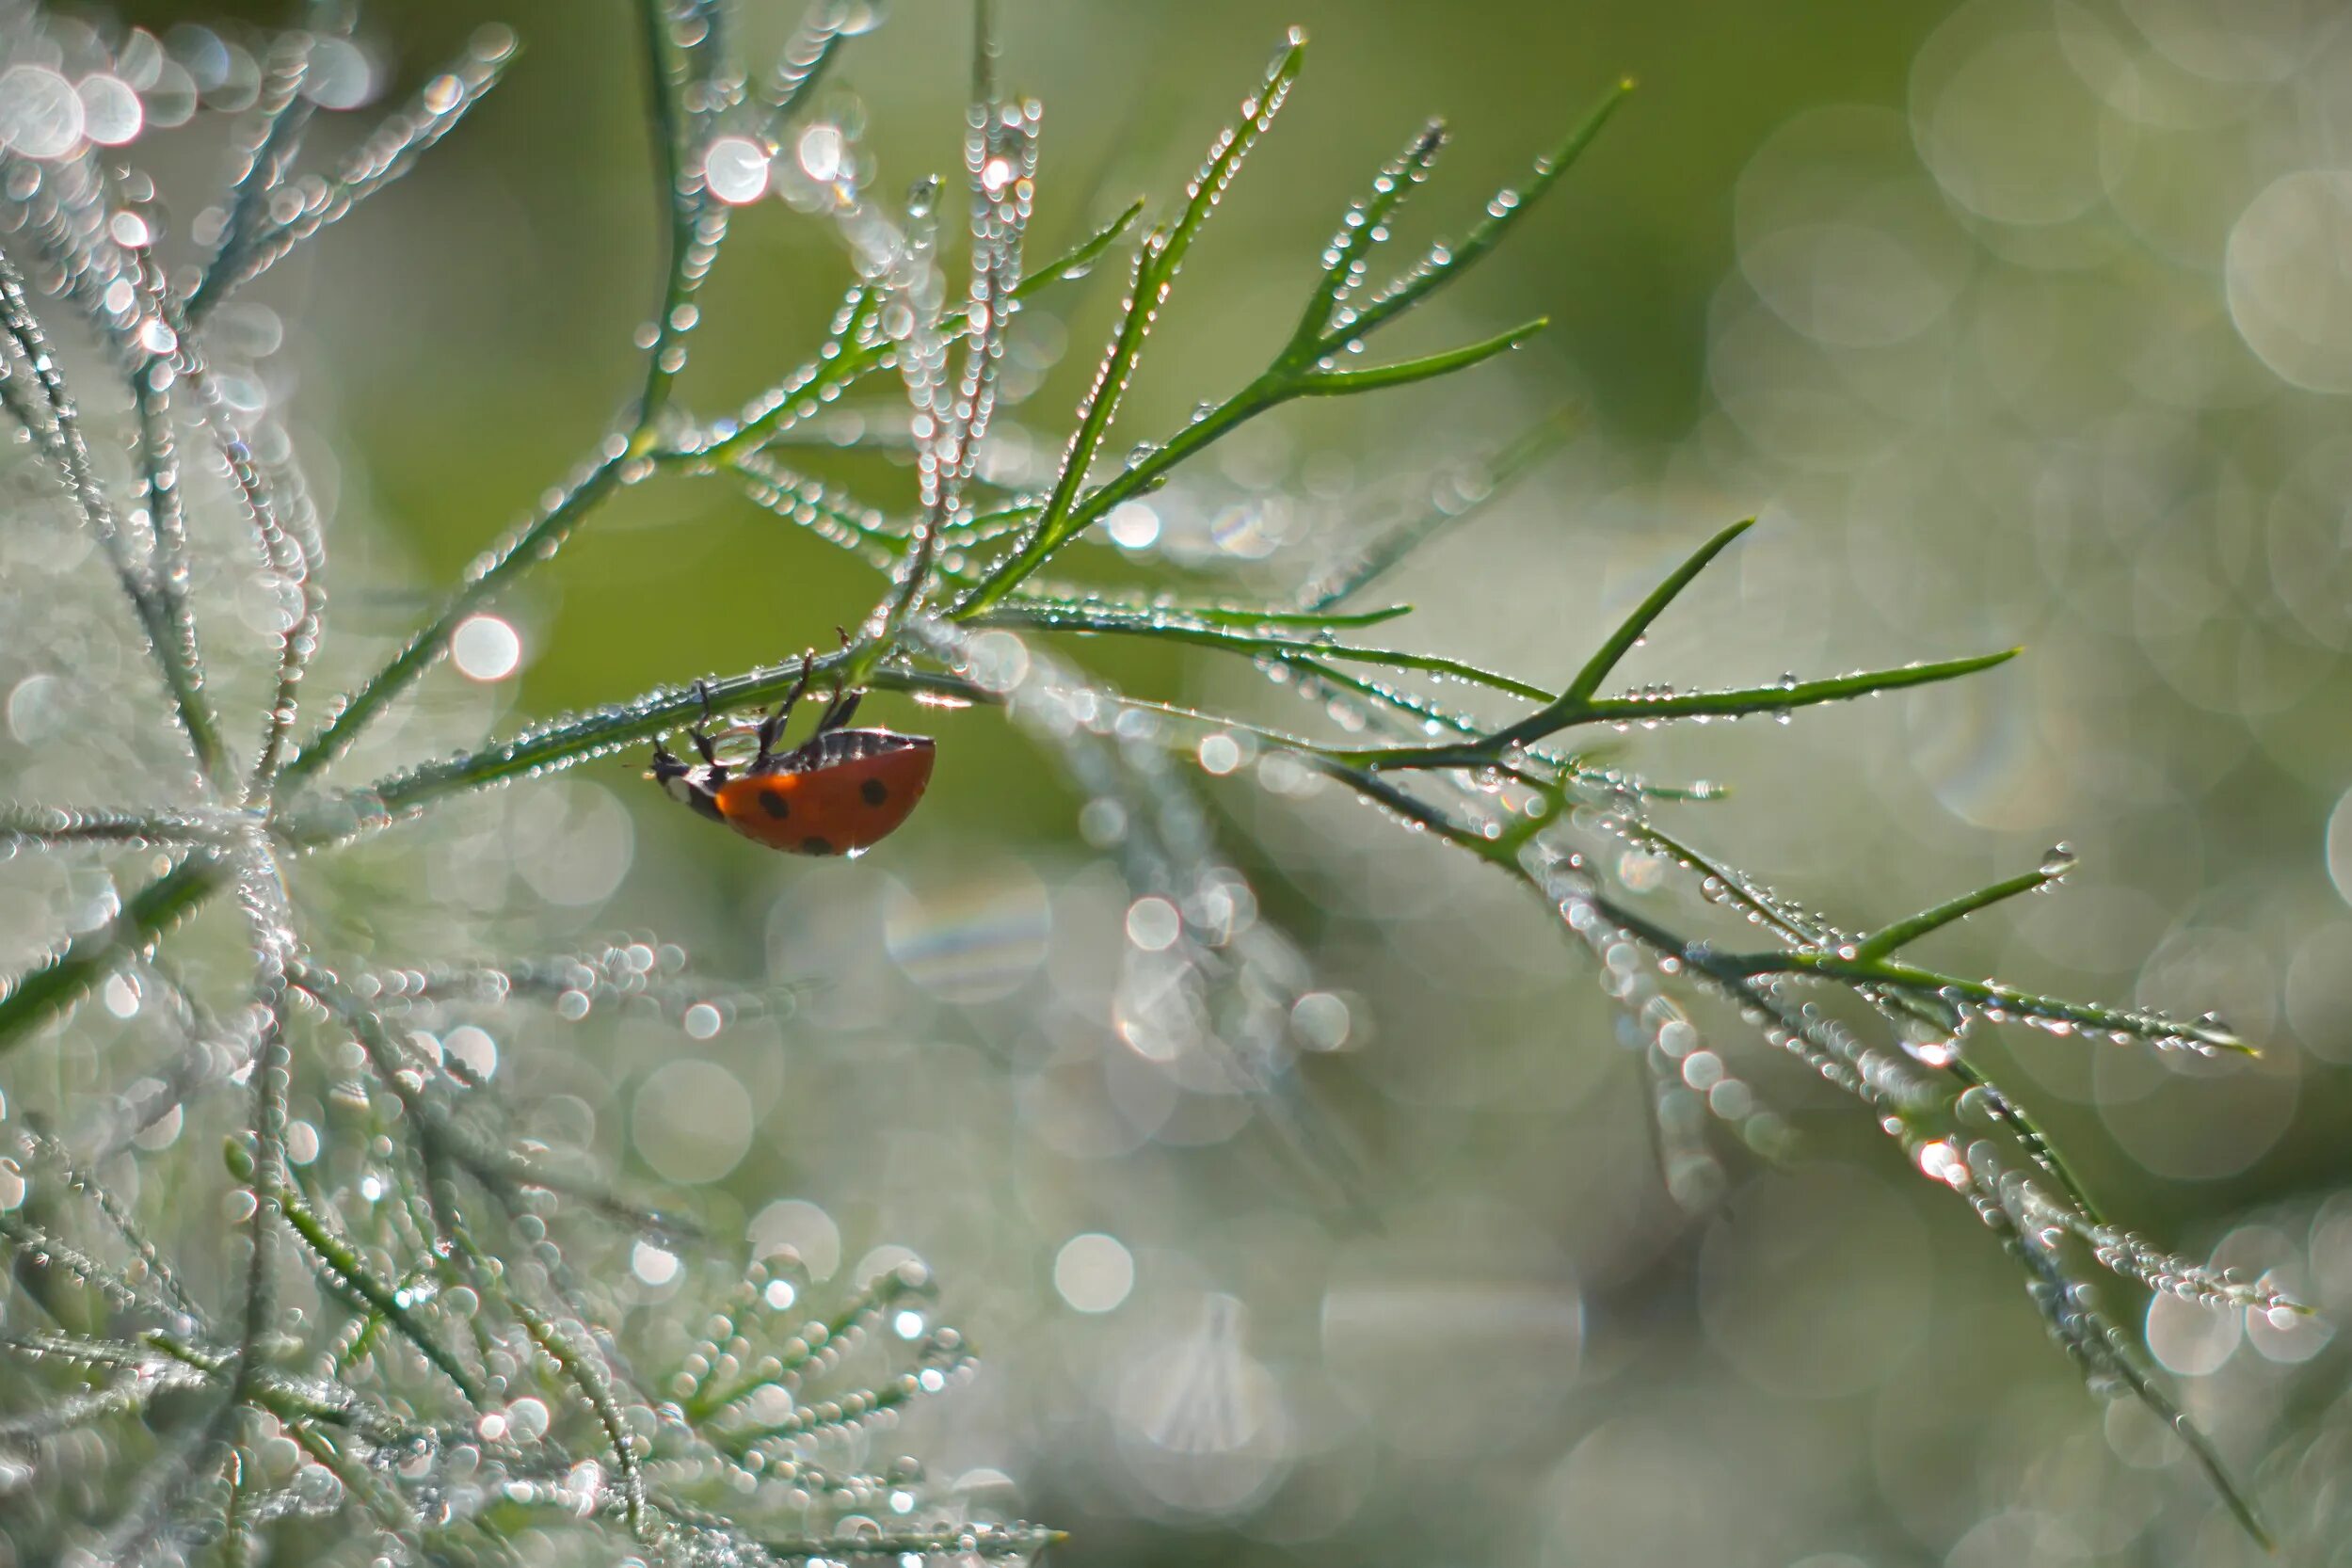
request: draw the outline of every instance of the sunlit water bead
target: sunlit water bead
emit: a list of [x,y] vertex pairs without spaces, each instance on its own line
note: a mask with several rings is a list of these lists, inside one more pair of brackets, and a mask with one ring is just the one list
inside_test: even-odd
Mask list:
[[1141,553],[1150,551],[1160,537],[1162,525],[1160,514],[1152,503],[1140,499],[1124,502],[1111,509],[1104,520],[1104,533],[1116,547],[1130,553]]
[[46,65],[18,64],[0,72],[0,145],[31,159],[49,160],[65,158],[82,147],[86,126],[86,107],[72,83],[60,72]]
[[109,147],[124,145],[136,138],[145,122],[145,109],[136,89],[120,76],[106,72],[95,72],[84,78],[75,86],[84,114],[83,134],[93,143]]
[[802,130],[794,144],[794,156],[800,171],[818,185],[831,185],[841,180],[847,167],[850,140],[841,125],[821,120],[809,124]]
[[323,33],[311,38],[301,93],[319,107],[332,111],[349,110],[364,104],[376,95],[379,73],[364,50],[349,39]]
[[1132,1252],[1113,1236],[1091,1231],[1071,1238],[1056,1253],[1051,1272],[1055,1288],[1068,1305],[1080,1313],[1100,1314],[1112,1311],[1127,1300],[1136,1281],[1136,1265]]
[[739,205],[757,200],[768,190],[771,168],[771,152],[763,142],[747,136],[732,135],[716,138],[704,150],[703,173],[708,189],[721,201]]
[[1128,940],[1137,951],[1151,953],[1164,952],[1176,943],[1183,932],[1182,918],[1175,904],[1163,897],[1151,895],[1136,900],[1128,908],[1126,919],[1126,929]]
[[472,680],[486,683],[502,680],[515,674],[522,663],[523,647],[520,635],[509,622],[487,613],[467,617],[450,633],[451,659],[460,674]]
[[1905,1016],[1896,1031],[1899,1044],[1911,1058],[1927,1067],[1940,1069],[1951,1066],[1963,1053],[1963,1041],[1960,1032],[1943,1027],[1939,1023]]

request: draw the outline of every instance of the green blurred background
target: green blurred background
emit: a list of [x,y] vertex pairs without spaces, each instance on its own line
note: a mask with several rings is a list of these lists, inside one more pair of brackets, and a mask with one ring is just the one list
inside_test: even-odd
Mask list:
[[[1290,22],[1312,35],[1307,79],[1193,253],[1114,440],[1159,435],[1255,370],[1287,326],[1336,216],[1432,111],[1457,138],[1395,248],[1453,232],[1622,73],[1641,89],[1542,212],[1394,347],[1432,347],[1549,315],[1537,344],[1456,381],[1274,415],[1165,499],[1169,528],[1281,494],[1311,497],[1317,544],[1411,505],[1437,476],[1565,404],[1586,419],[1577,442],[1400,579],[1410,642],[1554,682],[1672,561],[1736,517],[1764,523],[1660,625],[1625,678],[1724,685],[2026,644],[2025,659],[1971,682],[1768,724],[1623,736],[1618,755],[1657,777],[1725,780],[1733,795],[1671,820],[1790,895],[1865,928],[2073,845],[2085,865],[2064,888],[1941,938],[1941,962],[2067,995],[2222,1011],[2267,1054],[2235,1071],[2024,1032],[1970,1046],[2040,1112],[2115,1216],[2189,1256],[2266,1270],[2334,1312],[2352,1304],[2346,1064],[2352,1064],[2352,567],[2344,392],[2352,390],[2352,42],[2334,6],[2112,0],[2090,4],[1005,5],[1004,80],[1047,104],[1036,244],[1054,250],[1143,192],[1163,210]],[[1368,1152],[1374,1230],[1336,1221],[1215,1095],[1164,1081],[1114,1037],[1121,895],[1075,830],[1080,802],[1011,728],[970,713],[923,716],[943,745],[934,796],[904,832],[855,866],[779,862],[671,809],[618,760],[477,802],[359,853],[374,882],[542,946],[616,927],[659,929],[727,972],[808,984],[800,1012],[697,1041],[635,1022],[507,1041],[511,1092],[548,1106],[538,1131],[808,1248],[911,1244],[937,1266],[989,1368],[922,1436],[944,1474],[1003,1470],[1082,1562],[1985,1564],[2251,1560],[2200,1480],[2135,1411],[2084,1394],[1991,1238],[1828,1095],[1729,1030],[1716,1044],[1805,1140],[1795,1165],[1771,1170],[1721,1140],[1720,1199],[1687,1212],[1665,1197],[1638,1060],[1543,909],[1337,799],[1205,780],[1265,920],[1286,930],[1347,1027],[1307,1076]],[[288,326],[296,426],[339,495],[337,613],[381,646],[586,449],[628,394],[657,261],[633,22],[616,0],[503,6],[525,50],[504,87],[425,167],[266,285]],[[376,737],[378,761],[825,643],[872,602],[867,574],[707,480],[649,484],[604,511],[515,604],[526,670],[487,692],[442,671],[417,727]],[[2352,1432],[2330,1319],[2291,1329],[2142,1301],[2106,1290],[2280,1518],[2294,1561],[2346,1561]],[[773,201],[737,213],[680,395],[700,412],[728,409],[808,353],[849,278],[832,230]],[[849,53],[822,113],[864,118],[879,191],[957,163],[967,10],[904,1]],[[1053,452],[1117,301],[1114,265],[1022,318],[1037,391],[1008,417]],[[1281,695],[1201,661],[1090,646],[1066,651],[1137,693],[1295,723]],[[375,9],[360,35],[405,88],[452,52],[483,10],[415,0]],[[1300,555],[1172,567],[1105,550],[1080,563],[1106,583],[1211,578],[1239,595],[1294,581]],[[820,453],[809,469],[903,507],[908,474],[871,456]],[[744,5],[748,58],[783,39],[791,11]],[[1670,885],[1640,896],[1693,929],[1709,914]],[[364,638],[330,648],[322,685],[366,668]],[[193,8],[124,8],[158,27]]]

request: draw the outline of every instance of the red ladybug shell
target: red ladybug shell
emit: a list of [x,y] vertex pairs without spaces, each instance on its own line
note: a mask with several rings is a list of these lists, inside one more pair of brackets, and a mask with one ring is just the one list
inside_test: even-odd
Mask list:
[[745,838],[788,853],[823,856],[854,855],[870,847],[902,825],[922,796],[932,775],[936,748],[932,739],[880,729],[843,728],[822,732],[795,750],[772,759],[765,767],[726,779],[710,792],[720,818]]

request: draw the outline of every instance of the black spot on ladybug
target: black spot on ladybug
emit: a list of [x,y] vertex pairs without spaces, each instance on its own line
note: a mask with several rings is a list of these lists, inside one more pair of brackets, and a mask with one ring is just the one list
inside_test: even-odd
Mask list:
[[801,847],[803,853],[819,856],[828,856],[835,853],[831,843],[823,838],[811,836],[803,840]]
[[868,806],[880,807],[888,799],[888,792],[883,781],[877,778],[869,778],[860,785],[860,794]]
[[779,820],[787,819],[790,814],[790,804],[782,791],[770,789],[761,792],[759,796],[761,807],[770,817]]

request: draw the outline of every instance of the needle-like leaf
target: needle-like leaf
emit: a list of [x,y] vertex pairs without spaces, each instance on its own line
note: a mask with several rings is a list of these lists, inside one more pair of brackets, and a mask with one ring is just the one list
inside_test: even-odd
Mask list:
[[1714,558],[1754,524],[1752,518],[1728,526],[1700,548],[1649,594],[1597,649],[1562,694],[1562,703],[1591,699],[1622,658],[1642,639],[1651,624]]

